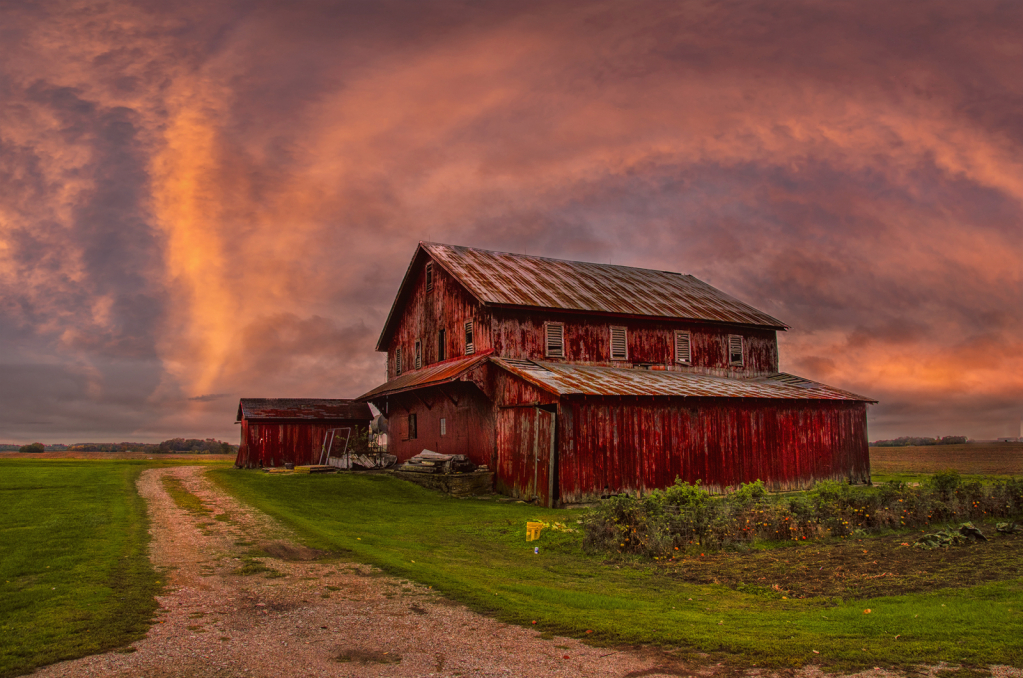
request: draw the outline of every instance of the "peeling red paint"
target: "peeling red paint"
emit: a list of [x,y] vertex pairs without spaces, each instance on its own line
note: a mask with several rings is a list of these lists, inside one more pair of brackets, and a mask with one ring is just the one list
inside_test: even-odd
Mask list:
[[319,463],[324,439],[331,428],[350,428],[353,436],[366,434],[371,417],[370,408],[364,403],[347,400],[286,399],[241,399],[237,416],[241,425],[239,450],[236,459],[236,466],[248,468],[282,466],[286,463],[305,465]]
[[[463,455],[494,468],[497,491],[546,505],[591,501],[608,494],[641,493],[669,485],[679,478],[717,490],[760,479],[776,490],[806,487],[821,479],[869,480],[865,397],[779,372],[776,331],[785,325],[691,277],[668,273],[421,244],[408,270],[377,347],[388,352],[388,382],[362,396],[386,413],[391,424],[390,450],[402,461],[425,449]],[[547,357],[544,323],[563,323],[564,357]],[[626,328],[627,359],[610,359],[611,327]],[[675,356],[677,331],[689,332],[690,363],[680,363]],[[731,335],[742,336],[742,363],[732,365],[727,352]],[[465,356],[464,322],[473,321],[473,356]],[[414,370],[415,342],[421,342],[424,366]],[[416,415],[417,438],[409,439],[406,419]],[[432,289],[426,289],[426,263],[432,263]],[[396,374],[396,348],[402,351],[402,371]]]

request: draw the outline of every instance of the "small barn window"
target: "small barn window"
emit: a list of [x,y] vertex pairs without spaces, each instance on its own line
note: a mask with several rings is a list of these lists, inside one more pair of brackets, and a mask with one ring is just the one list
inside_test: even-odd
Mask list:
[[549,357],[564,357],[564,326],[560,323],[547,323],[545,326],[545,347],[546,345],[545,355]]
[[440,435],[442,436],[446,436],[446,418],[440,418]]
[[415,369],[420,369],[422,366],[422,344],[420,340],[415,341],[415,362],[414,360]]
[[624,327],[610,327],[611,360],[628,360],[627,339],[627,329]]
[[470,355],[474,353],[473,321],[466,321],[464,325],[465,333],[465,355]]
[[395,372],[396,376],[402,374],[402,352],[399,346],[395,351]]
[[729,365],[743,365],[743,337],[740,335],[729,335],[728,339],[729,353]]
[[675,362],[687,364],[691,363],[691,334],[687,331],[675,331]]
[[407,439],[412,440],[417,438],[417,415],[414,413],[410,413],[408,416],[407,433]]
[[446,331],[442,328],[438,333],[437,361],[439,362],[445,360],[446,356]]
[[426,263],[426,291],[432,291],[434,285],[433,270],[433,263]]

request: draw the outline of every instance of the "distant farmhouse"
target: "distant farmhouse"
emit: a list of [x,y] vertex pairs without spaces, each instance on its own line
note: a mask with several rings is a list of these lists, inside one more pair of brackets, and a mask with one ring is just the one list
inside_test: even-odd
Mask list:
[[717,490],[760,479],[773,489],[803,488],[820,479],[869,481],[866,407],[871,399],[778,371],[777,332],[787,325],[689,275],[605,264],[576,262],[421,242],[402,282],[376,347],[387,354],[387,382],[360,397],[386,414],[390,427],[389,451],[403,461],[424,450],[464,455],[493,469],[498,492],[551,506],[590,501],[609,494],[641,492],[670,485],[678,478]]

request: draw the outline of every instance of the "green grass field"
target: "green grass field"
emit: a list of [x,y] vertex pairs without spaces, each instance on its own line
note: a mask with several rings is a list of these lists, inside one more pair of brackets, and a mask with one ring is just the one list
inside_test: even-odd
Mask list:
[[995,664],[1023,666],[1023,579],[1018,578],[964,588],[860,600],[786,599],[758,591],[746,594],[725,586],[685,584],[648,561],[610,562],[581,552],[576,534],[545,532],[536,555],[524,535],[526,520],[557,520],[575,528],[578,512],[546,510],[524,505],[445,497],[389,477],[363,475],[289,476],[217,468],[209,475],[230,493],[292,526],[310,547],[334,551],[377,566],[394,575],[423,583],[484,613],[545,632],[589,638],[604,643],[654,643],[725,657],[739,665],[782,666],[817,664],[836,669],[946,662],[976,666]]
[[0,460],[0,677],[19,675],[39,666],[122,647],[144,636],[158,607],[154,597],[161,587],[161,578],[148,561],[148,524],[144,500],[137,494],[135,482],[141,472],[159,462],[122,461]]

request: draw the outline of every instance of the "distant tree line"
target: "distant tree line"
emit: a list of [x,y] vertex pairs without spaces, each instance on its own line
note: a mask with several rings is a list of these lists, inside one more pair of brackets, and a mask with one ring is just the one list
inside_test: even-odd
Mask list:
[[962,444],[967,443],[967,437],[963,436],[944,436],[939,438],[919,437],[909,437],[907,436],[889,440],[879,440],[868,444],[873,447],[892,447],[915,446],[949,445]]
[[8,444],[0,443],[0,451],[18,451],[22,453],[39,453],[47,450],[56,451],[101,452],[139,452],[151,454],[185,452],[215,454],[236,454],[238,446],[211,438],[201,440],[195,439],[176,438],[158,443],[123,442],[119,443],[77,443],[68,445],[62,444],[45,445],[38,442],[26,445]]

